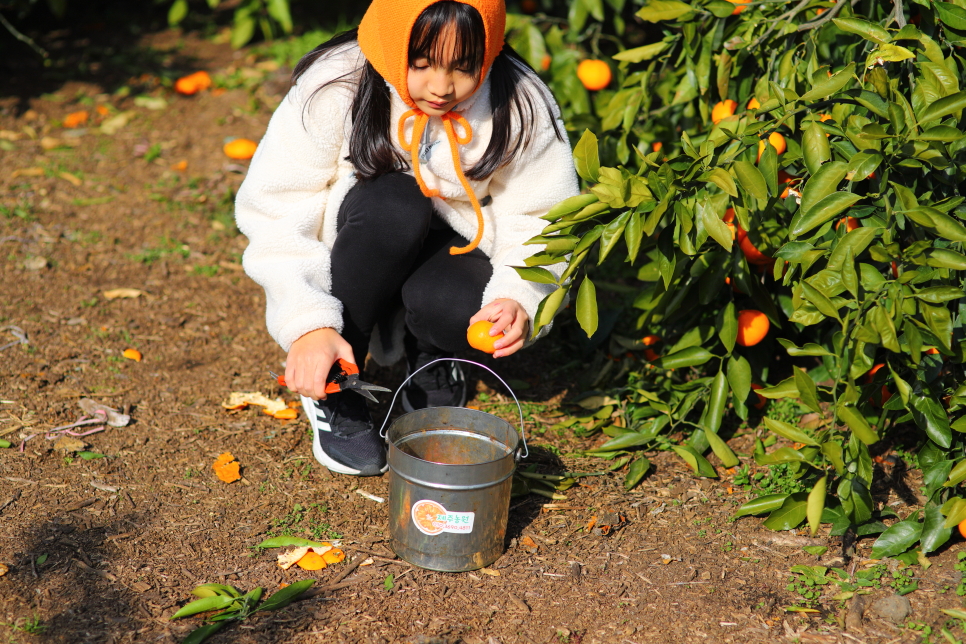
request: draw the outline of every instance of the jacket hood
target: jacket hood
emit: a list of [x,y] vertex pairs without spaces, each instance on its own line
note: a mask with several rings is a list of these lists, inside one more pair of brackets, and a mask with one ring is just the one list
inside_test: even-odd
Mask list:
[[[417,19],[425,9],[440,0],[373,0],[359,26],[358,41],[363,54],[381,76],[394,86],[405,103],[411,107],[416,107],[409,93],[407,79],[409,64],[408,58],[410,35]],[[458,0],[473,7],[481,14],[486,33],[486,47],[484,60],[480,75],[481,84],[504,43],[506,12],[504,0]]]

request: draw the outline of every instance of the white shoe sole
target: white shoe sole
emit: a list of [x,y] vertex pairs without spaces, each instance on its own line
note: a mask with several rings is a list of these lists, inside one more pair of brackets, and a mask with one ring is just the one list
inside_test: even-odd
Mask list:
[[[338,462],[327,455],[322,448],[318,436],[319,431],[315,405],[315,401],[305,396],[300,396],[304,412],[309,420],[313,433],[313,456],[317,461],[331,471],[337,473],[347,475],[356,476],[360,475],[361,470],[354,469]],[[388,462],[380,471],[384,474],[388,469]]]

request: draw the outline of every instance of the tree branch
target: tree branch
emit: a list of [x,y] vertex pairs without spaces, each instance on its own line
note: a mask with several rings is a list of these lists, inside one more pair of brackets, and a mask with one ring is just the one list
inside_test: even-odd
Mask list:
[[907,24],[905,19],[901,0],[893,0],[894,8],[894,13],[893,17],[896,22],[899,29],[903,28]]
[[798,31],[804,31],[818,27],[834,18],[848,0],[837,0],[836,5],[815,20],[799,25]]
[[771,27],[747,48],[750,50],[755,48],[770,36],[774,31],[778,23],[793,17],[800,11],[808,5],[811,0],[802,0],[795,7],[771,21]]
[[38,45],[30,38],[19,31],[0,13],[0,23],[17,39],[31,47],[38,55],[45,59],[49,58],[48,52]]

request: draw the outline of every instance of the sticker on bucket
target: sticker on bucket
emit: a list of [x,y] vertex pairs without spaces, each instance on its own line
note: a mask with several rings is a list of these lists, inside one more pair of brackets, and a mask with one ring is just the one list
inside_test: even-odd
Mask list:
[[475,513],[471,512],[454,512],[448,511],[439,503],[429,500],[420,500],[412,506],[411,516],[414,523],[419,530],[425,534],[432,536],[446,532],[462,534],[472,533]]

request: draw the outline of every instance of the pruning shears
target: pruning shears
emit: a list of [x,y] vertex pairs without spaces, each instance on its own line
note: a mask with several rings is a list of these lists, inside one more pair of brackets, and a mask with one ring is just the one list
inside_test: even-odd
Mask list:
[[[374,402],[378,402],[372,391],[389,392],[393,390],[360,380],[358,366],[343,359],[339,359],[333,364],[326,383],[325,394],[339,393],[345,391],[354,391]],[[283,387],[287,387],[284,375],[279,375],[269,370],[270,375]]]

